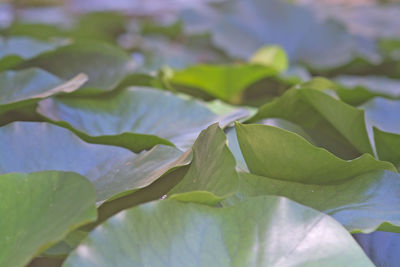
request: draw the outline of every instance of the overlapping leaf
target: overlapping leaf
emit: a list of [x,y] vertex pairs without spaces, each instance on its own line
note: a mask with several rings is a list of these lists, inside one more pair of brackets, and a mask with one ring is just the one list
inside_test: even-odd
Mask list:
[[364,115],[362,111],[333,98],[326,94],[318,90],[302,88],[303,89],[292,89],[288,91],[282,96],[274,101],[261,106],[257,114],[250,118],[248,122],[254,122],[266,118],[281,118],[296,123],[304,129],[318,145],[327,149],[342,158],[349,159],[356,157],[364,153],[368,153],[373,154],[371,145],[369,141],[364,119]]
[[343,89],[338,92],[341,99],[346,102],[355,105],[359,105],[375,97],[398,98],[400,97],[400,81],[386,77],[382,76],[358,76],[342,75],[335,80],[344,87],[348,89]]
[[182,156],[182,152],[172,147],[164,146],[157,146],[153,150],[139,154],[135,154],[128,150],[123,148],[85,143],[69,131],[60,127],[46,123],[16,122],[0,128],[0,140],[1,138],[0,150],[8,152],[0,154],[0,173],[17,172],[27,173],[46,170],[73,171],[85,176],[93,183],[97,191],[97,200],[99,204],[113,197],[121,196],[126,193],[149,185],[172,168],[187,164],[188,159],[187,155]]
[[210,204],[214,204],[231,195],[236,191],[238,184],[238,177],[235,168],[235,160],[232,154],[226,145],[226,138],[224,133],[216,123],[202,132],[196,141],[193,147],[193,159],[190,167],[185,177],[167,194],[170,198],[184,201],[205,203]]
[[87,76],[83,74],[79,74],[70,80],[68,81],[64,81],[49,73],[40,69],[34,68],[18,71],[8,71],[0,73],[0,113],[11,109],[20,107],[40,100],[59,93],[70,93],[75,91],[87,81]]
[[376,150],[377,154],[380,159],[389,161],[395,164],[399,169],[400,165],[400,118],[398,115],[400,111],[400,101],[392,100],[381,98],[374,98],[360,107],[365,110],[366,117],[366,121],[370,137],[375,143]]
[[187,149],[193,144],[200,132],[211,124],[220,121],[225,124],[248,115],[248,111],[244,109],[229,113],[225,118],[212,113],[203,103],[193,99],[187,99],[174,95],[169,92],[147,88],[130,88],[111,98],[79,98],[68,99],[64,98],[50,99],[43,101],[39,104],[38,112],[55,122],[74,130],[84,139],[90,142],[118,145],[137,151],[150,148],[157,144],[174,145],[182,149]]
[[135,265],[156,267],[157,266],[292,266],[297,265],[340,266],[344,265],[359,266],[373,266],[346,230],[330,217],[284,198],[271,196],[251,199],[232,207],[224,208],[213,208],[196,204],[185,204],[170,200],[165,200],[149,203],[121,212],[96,228],[64,262],[64,267],[81,266],[118,266]]
[[307,8],[278,0],[271,1],[255,0],[236,0],[226,2],[218,12],[205,12],[193,10],[191,14],[184,14],[183,18],[187,25],[187,29],[199,28],[202,20],[206,30],[212,33],[214,43],[234,57],[248,58],[253,52],[262,46],[270,44],[277,44],[282,46],[287,53],[292,62],[304,62],[313,66],[327,68],[345,64],[359,55],[370,60],[377,58],[373,40],[354,36],[345,30],[341,24],[334,21],[324,21]]
[[380,228],[384,230],[388,223],[392,226],[390,230],[400,232],[400,212],[397,207],[400,205],[400,197],[398,193],[400,186],[400,178],[399,174],[388,171],[374,171],[337,183],[309,184],[306,178],[302,181],[296,182],[285,181],[284,179],[272,179],[267,177],[246,173],[240,173],[240,184],[238,193],[226,203],[230,205],[237,200],[242,200],[249,197],[265,195],[275,195],[287,197],[297,202],[321,211],[332,216],[343,225],[351,232],[363,232],[368,233],[376,230]]
[[95,191],[91,184],[83,177],[77,174],[69,172],[38,172],[29,174],[17,173],[4,174],[0,175],[0,236],[0,266],[25,266],[33,257],[64,238],[68,232],[84,224],[96,220]]
[[400,234],[398,233],[382,232],[378,231],[368,234],[358,234],[354,235],[355,238],[360,245],[371,260],[376,266],[395,266],[399,263],[400,257]]
[[347,180],[361,174],[376,170],[388,170],[397,171],[391,163],[377,160],[368,154],[364,154],[360,157],[353,160],[346,161],[338,158],[326,150],[312,145],[303,138],[296,134],[276,127],[264,125],[248,125],[236,124],[236,130],[241,150],[250,172],[262,176],[296,182],[301,182],[311,184],[320,184],[333,183]]
[[370,232],[376,229],[384,223],[400,226],[400,214],[396,208],[396,202],[400,202],[398,191],[400,187],[398,174],[386,170],[396,171],[393,165],[388,162],[379,161],[367,154],[351,161],[345,161],[337,158],[324,149],[315,147],[298,135],[275,127],[263,125],[238,125],[237,130],[238,140],[245,160],[250,172],[260,176],[249,174],[241,174],[241,186],[238,195],[242,197],[266,194],[286,196],[303,204],[331,214],[342,223],[351,231],[361,231]]
[[277,74],[277,71],[273,68],[257,64],[239,64],[237,65],[197,65],[189,67],[187,69],[175,71],[171,81],[177,84],[188,86],[200,89],[213,96],[228,101],[235,101],[240,93],[253,83],[263,78]]
[[99,42],[83,42],[61,47],[49,52],[43,53],[34,58],[20,64],[15,68],[22,69],[33,67],[38,67],[47,71],[63,79],[69,79],[79,73],[84,73],[88,75],[89,79],[85,86],[85,90],[81,91],[87,93],[110,91],[115,88],[127,73],[133,69],[134,64],[129,55],[117,47]]

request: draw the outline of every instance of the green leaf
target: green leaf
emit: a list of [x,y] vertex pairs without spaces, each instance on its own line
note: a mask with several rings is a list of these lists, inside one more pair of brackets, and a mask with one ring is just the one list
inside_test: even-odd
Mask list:
[[153,267],[164,266],[361,266],[373,266],[348,232],[340,225],[328,216],[281,197],[270,196],[250,199],[235,206],[226,208],[214,208],[197,204],[182,203],[171,200],[165,200],[149,203],[121,212],[93,230],[75,251],[71,253],[64,263],[63,267],[88,266],[149,266]]
[[[225,130],[228,140],[228,146],[235,158],[237,163],[237,167],[241,170],[248,171],[247,166],[242,154],[238,141],[235,127],[230,127]],[[310,136],[306,133],[304,131],[301,127],[295,124],[285,120],[281,119],[268,119],[257,122],[260,124],[268,125],[277,127],[296,133],[304,138],[312,144],[314,144],[314,142]]]
[[284,50],[279,46],[266,46],[257,50],[251,57],[249,61],[250,63],[264,65],[264,66],[273,68],[277,71],[279,72],[283,72],[287,70],[289,66],[289,64],[287,56]]
[[264,125],[248,125],[236,124],[237,135],[241,150],[250,172],[262,176],[289,181],[311,184],[322,184],[340,182],[370,171],[383,169],[397,171],[391,163],[377,160],[367,153],[353,160],[346,161],[336,157],[327,150],[313,146],[302,137],[296,134],[276,127]]
[[158,146],[150,151],[139,154],[135,154],[128,150],[123,148],[85,143],[68,130],[51,124],[44,123],[16,122],[0,128],[0,151],[8,151],[0,155],[0,173],[13,172],[22,172],[27,173],[46,170],[73,171],[85,176],[93,183],[97,191],[98,205],[111,198],[116,198],[135,190],[148,186],[169,170],[176,167],[188,164],[189,157],[173,147],[163,146]]
[[368,233],[376,230],[388,224],[393,226],[392,231],[400,232],[400,210],[397,208],[400,204],[400,197],[398,193],[398,188],[400,188],[400,175],[389,171],[375,171],[364,174],[336,183],[329,182],[316,184],[309,184],[307,179],[301,182],[292,182],[281,179],[273,179],[246,173],[240,173],[240,184],[239,189],[234,198],[227,199],[226,204],[231,205],[239,200],[244,200],[250,197],[266,195],[273,195],[282,196],[330,215],[343,225],[349,232],[361,232]]
[[219,128],[216,123],[202,132],[193,146],[193,159],[189,169],[182,181],[167,194],[170,198],[188,202],[197,202],[209,204],[214,204],[231,195],[236,191],[238,184],[238,176],[235,167],[236,163],[232,154],[229,150],[226,144],[226,137],[223,131]]
[[83,74],[80,74],[68,81],[64,81],[49,73],[40,69],[34,68],[20,71],[8,71],[0,73],[0,112],[3,112],[33,103],[53,95],[60,93],[70,93],[75,91],[87,81],[87,76]]
[[58,124],[74,131],[82,138],[89,142],[123,146],[136,152],[150,148],[157,144],[174,145],[184,150],[192,146],[201,131],[213,123],[220,121],[226,124],[249,114],[245,110],[233,115],[219,116],[210,111],[205,104],[191,98],[184,98],[174,95],[169,92],[147,88],[137,88],[133,87],[126,90],[113,97],[85,98],[60,98],[48,99],[39,103],[38,112]]
[[23,59],[27,59],[32,58],[47,51],[52,50],[56,48],[58,44],[57,43],[45,42],[25,37],[11,37],[13,38],[0,39],[0,58],[5,59],[3,58],[12,55],[17,56]]
[[360,105],[365,102],[375,97],[395,98],[396,99],[400,98],[400,93],[399,89],[400,85],[400,81],[382,76],[360,76],[342,75],[336,78],[336,82],[343,86],[338,90],[338,94],[341,99],[347,103],[354,105]]
[[331,97],[323,92],[316,90],[302,88],[304,89],[292,89],[288,91],[282,96],[274,101],[261,106],[257,114],[250,118],[248,122],[254,122],[266,118],[279,118],[287,120],[297,124],[303,128],[307,133],[318,145],[323,147],[342,158],[347,159],[351,159],[365,153],[373,154],[372,148],[369,140],[365,124],[363,111],[353,107]]
[[274,68],[256,64],[235,64],[233,65],[195,65],[182,70],[175,71],[171,81],[173,83],[185,86],[193,87],[202,90],[215,97],[227,101],[236,101],[242,91],[255,82],[263,78],[275,75],[278,73]]
[[399,169],[400,167],[400,135],[398,134],[382,131],[377,128],[373,128],[376,149],[379,159],[391,162]]
[[0,175],[0,236],[0,266],[25,266],[33,257],[64,238],[69,232],[86,223],[96,220],[95,191],[91,184],[83,177],[75,173],[57,172],[38,172],[29,174],[13,173]]
[[400,165],[400,119],[398,115],[400,111],[400,101],[386,99],[377,97],[369,101],[360,107],[365,110],[367,127],[371,139],[374,139],[377,154],[380,159],[389,161],[396,165],[399,169]]
[[44,53],[20,64],[15,68],[22,69],[33,67],[38,67],[47,71],[63,79],[69,79],[79,73],[84,73],[88,75],[89,80],[85,87],[84,93],[97,93],[114,89],[124,77],[133,67],[133,63],[129,55],[117,47],[99,42],[83,42],[61,47],[52,51]]
[[46,51],[52,50],[61,44],[53,42],[44,42],[24,37],[11,37],[13,38],[1,39],[0,37],[0,71],[4,71],[14,67],[19,64],[25,59],[29,59],[34,57]]

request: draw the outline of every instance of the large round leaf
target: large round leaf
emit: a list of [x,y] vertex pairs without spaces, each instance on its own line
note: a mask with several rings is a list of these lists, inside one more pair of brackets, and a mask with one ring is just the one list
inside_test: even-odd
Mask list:
[[284,198],[271,196],[251,199],[236,206],[225,208],[213,208],[196,204],[185,204],[169,200],[153,202],[119,213],[95,229],[65,261],[63,267],[82,266],[153,266],[260,266],[372,266],[372,264],[346,230],[330,217]]
[[58,93],[70,93],[76,90],[87,81],[87,76],[83,74],[78,75],[69,81],[66,82],[47,72],[36,68],[19,71],[8,71],[0,73],[0,112],[2,112],[31,103]]
[[95,191],[91,184],[83,177],[75,173],[59,172],[49,171],[51,172],[40,172],[28,174],[14,173],[0,175],[0,266],[25,266],[33,257],[64,238],[68,232],[86,223],[96,220]]
[[351,232],[363,232],[368,233],[374,231],[379,228],[385,229],[389,223],[392,227],[391,230],[400,232],[400,212],[398,208],[400,205],[400,197],[398,192],[400,187],[400,175],[389,171],[375,171],[369,173],[363,174],[348,180],[339,183],[309,184],[306,182],[291,182],[280,179],[273,179],[246,173],[240,173],[240,184],[239,189],[234,198],[231,198],[225,203],[230,205],[237,200],[242,200],[249,197],[265,195],[275,195],[284,196],[304,205],[317,209],[332,216],[343,225]]
[[133,67],[133,63],[128,54],[116,47],[110,45],[97,42],[90,42],[86,43],[78,43],[62,47],[57,49],[40,55],[34,58],[24,62],[17,66],[18,70],[31,67],[39,67],[63,79],[69,79],[79,73],[84,73],[88,75],[89,80],[85,87],[84,92],[99,92],[113,90],[123,78]]
[[314,184],[321,184],[332,183],[346,180],[370,171],[386,169],[396,171],[395,167],[391,163],[377,160],[367,153],[353,160],[346,161],[336,157],[325,149],[319,148],[312,145],[302,137],[296,134],[276,127],[264,125],[247,125],[237,124],[236,129],[240,147],[250,172],[262,176],[295,182]]
[[237,112],[232,116],[228,114],[229,121],[226,121],[224,116],[219,116],[210,111],[204,104],[193,99],[184,98],[165,91],[147,88],[138,88],[132,87],[111,98],[63,98],[47,99],[39,104],[38,112],[55,122],[68,123],[67,127],[74,130],[84,139],[88,141],[122,146],[137,151],[150,148],[157,144],[173,144],[182,149],[187,149],[193,144],[200,132],[211,124],[218,121],[231,122],[248,114],[246,110]]
[[15,172],[30,172],[48,170],[73,171],[85,176],[93,183],[97,191],[97,200],[99,204],[112,197],[147,186],[156,180],[171,168],[187,164],[188,157],[182,156],[182,152],[172,147],[162,146],[156,147],[150,151],[139,154],[135,154],[128,150],[123,148],[85,143],[72,133],[66,129],[46,123],[16,122],[0,128],[0,150],[8,152],[0,154],[0,173]]

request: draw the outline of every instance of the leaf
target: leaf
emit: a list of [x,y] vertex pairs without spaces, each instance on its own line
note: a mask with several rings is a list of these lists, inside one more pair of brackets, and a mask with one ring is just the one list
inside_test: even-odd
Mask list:
[[[202,103],[190,98],[184,99],[165,91],[146,88],[131,87],[112,98],[60,98],[42,101],[39,104],[38,112],[56,123],[73,130],[82,138],[88,142],[101,143],[126,147],[136,152],[150,148],[157,144],[174,145],[183,150],[187,149],[192,146],[200,132],[211,124],[220,121],[229,123],[248,114],[240,112],[232,117],[228,115],[220,117],[212,112]],[[228,117],[228,122],[224,119]]]
[[68,81],[64,81],[49,73],[40,69],[33,68],[20,71],[8,71],[0,73],[0,112],[3,112],[36,102],[40,100],[59,93],[70,93],[75,91],[87,81],[87,76],[83,74],[79,74],[70,80]]
[[289,132],[276,127],[264,125],[245,125],[237,123],[236,128],[238,139],[243,156],[251,173],[262,176],[294,182],[310,184],[321,184],[341,182],[367,172],[375,170],[388,170],[397,171],[391,163],[377,160],[367,153],[353,160],[346,161],[336,157],[327,150],[313,146],[302,137],[294,133]]
[[32,67],[39,67],[63,79],[69,79],[79,73],[84,73],[88,75],[89,80],[82,91],[85,93],[96,93],[113,90],[125,76],[133,68],[133,63],[128,54],[118,48],[111,45],[99,42],[82,42],[62,47],[55,50],[41,54],[38,56],[22,63],[17,66],[18,69],[24,69]]
[[16,122],[0,128],[0,151],[8,151],[0,155],[0,173],[15,172],[22,172],[27,173],[46,170],[73,171],[85,176],[93,183],[97,191],[97,197],[98,205],[111,198],[116,198],[140,188],[146,187],[172,168],[188,164],[189,158],[180,151],[172,147],[158,146],[151,151],[135,154],[123,148],[85,143],[68,130],[51,124],[45,123]]
[[236,163],[232,154],[229,150],[226,144],[226,137],[224,133],[218,126],[218,124],[214,124],[202,132],[193,146],[193,159],[189,169],[183,180],[179,183],[167,194],[170,198],[188,202],[196,202],[208,204],[214,204],[231,195],[236,191],[238,184],[238,177],[235,168]]
[[25,266],[33,257],[64,238],[70,231],[89,222],[96,220],[95,191],[91,184],[83,177],[75,173],[57,172],[38,172],[29,174],[13,173],[0,175],[0,233],[2,237],[0,241],[0,266]]
[[187,204],[166,200],[148,203],[119,213],[95,229],[65,261],[63,267],[84,266],[124,266],[128,265],[139,266],[295,266],[373,266],[349,234],[333,219],[314,210],[300,205],[285,198],[271,196],[250,199],[233,207],[223,208],[216,208],[195,204]]
[[1,57],[4,61],[4,57],[10,56],[12,55],[17,56],[23,59],[27,59],[32,58],[47,51],[52,50],[56,48],[58,44],[49,42],[40,41],[33,39],[25,37],[11,37],[13,38],[0,39],[0,59]]
[[32,58],[46,51],[52,50],[61,44],[54,42],[46,42],[40,41],[25,37],[10,37],[12,38],[2,39],[0,37],[0,71],[4,71],[9,69],[21,63],[25,59]]
[[306,206],[308,206],[332,216],[346,228],[349,232],[361,232],[368,233],[384,227],[388,224],[392,225],[392,231],[400,232],[400,210],[397,208],[400,204],[400,197],[398,193],[398,188],[400,188],[400,175],[389,171],[384,171],[380,170],[362,174],[353,178],[335,183],[330,182],[315,184],[309,184],[307,178],[300,182],[292,182],[281,179],[272,179],[267,177],[246,173],[240,173],[240,184],[239,189],[235,196],[224,202],[227,206],[254,196],[271,195],[283,196]]
[[373,98],[378,96],[388,98],[400,98],[400,81],[395,79],[388,78],[383,76],[361,76],[341,75],[334,80],[342,86],[338,92],[341,99],[347,103],[354,105],[360,105],[369,100]]
[[358,234],[354,235],[355,238],[360,245],[371,260],[377,266],[388,267],[397,265],[400,259],[400,233],[381,232],[377,231],[369,234]]
[[244,90],[253,83],[266,77],[272,76],[278,73],[275,69],[261,65],[255,64],[216,65],[207,65],[195,65],[182,70],[178,70],[174,72],[171,82],[177,84],[197,88],[202,90],[213,96],[226,101],[234,101],[239,95]]
[[284,50],[279,46],[266,46],[257,50],[251,57],[249,61],[250,63],[254,64],[258,64],[273,68],[277,71],[279,72],[283,72],[287,70],[289,66],[289,64],[287,56]]
[[200,28],[199,21],[204,21],[206,31],[211,32],[213,43],[233,57],[246,58],[250,57],[253,52],[265,45],[281,45],[286,52],[291,62],[300,63],[305,63],[316,68],[329,68],[346,64],[359,55],[371,61],[376,59],[377,55],[374,41],[370,39],[352,35],[339,23],[332,20],[323,19],[306,7],[278,0],[237,0],[221,3],[220,8],[203,14],[199,10],[193,9],[191,14],[182,17],[186,22],[194,17],[194,26]]
[[399,128],[400,120],[398,116],[400,109],[400,101],[386,99],[378,97],[369,101],[360,107],[365,110],[367,128],[372,142],[374,142],[379,159],[390,161],[398,167],[400,167],[400,126]]
[[281,97],[260,107],[258,113],[248,120],[248,122],[254,122],[266,118],[279,118],[287,120],[297,124],[303,128],[306,132],[318,145],[323,147],[342,158],[347,159],[351,159],[365,153],[373,153],[366,129],[363,111],[353,107],[331,97],[323,92],[316,90],[303,88],[301,89],[292,89],[288,91]]

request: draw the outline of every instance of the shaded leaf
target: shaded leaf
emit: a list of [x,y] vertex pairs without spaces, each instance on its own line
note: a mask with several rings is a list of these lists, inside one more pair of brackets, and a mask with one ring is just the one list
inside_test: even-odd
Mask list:
[[13,55],[19,57],[23,59],[27,59],[32,58],[47,51],[55,49],[57,47],[57,43],[45,42],[25,37],[11,37],[13,38],[1,39],[0,42],[0,58],[2,58]]
[[345,64],[359,55],[371,61],[376,59],[377,55],[374,41],[367,38],[352,35],[341,24],[331,20],[323,20],[310,10],[305,7],[278,0],[236,0],[222,3],[221,8],[210,12],[204,12],[193,10],[191,16],[182,16],[188,24],[190,19],[196,18],[193,23],[197,28],[200,20],[204,20],[205,24],[203,28],[212,33],[213,40],[216,45],[234,57],[247,58],[260,47],[273,44],[282,46],[287,53],[291,62],[301,62],[319,68],[329,68]]
[[63,266],[67,267],[78,266],[118,266],[135,265],[156,267],[157,266],[293,266],[298,265],[339,266],[343,265],[360,266],[373,266],[372,264],[346,230],[331,218],[316,211],[300,205],[285,198],[269,196],[250,199],[233,207],[223,208],[214,208],[197,204],[185,204],[170,200],[166,200],[149,203],[121,212],[93,230],[74,252],[69,255]]
[[381,232],[377,231],[369,234],[358,234],[354,235],[355,238],[360,245],[371,260],[376,266],[384,267],[388,267],[395,266],[399,263],[400,259],[400,233]]
[[0,73],[0,112],[3,112],[36,102],[40,100],[59,93],[70,93],[75,91],[87,81],[87,76],[83,74],[79,74],[70,80],[68,81],[64,81],[49,73],[40,69],[33,68],[20,71],[9,71]]
[[22,63],[17,66],[18,70],[33,67],[38,67],[47,71],[63,79],[69,79],[77,74],[82,72],[88,75],[89,79],[85,86],[84,93],[95,93],[112,90],[121,82],[124,77],[133,67],[133,63],[129,55],[117,47],[99,42],[84,42],[62,47],[52,51],[41,54],[38,56]]
[[96,220],[95,191],[91,184],[83,177],[74,173],[56,172],[38,172],[29,174],[13,173],[0,175],[0,233],[2,237],[0,241],[0,266],[25,266],[31,258],[43,251],[53,244],[63,239],[69,231],[89,222]]
[[139,154],[135,154],[128,150],[121,148],[102,145],[89,144],[84,142],[68,130],[51,124],[44,123],[16,122],[0,128],[0,138],[2,142],[0,146],[0,151],[9,151],[0,155],[0,173],[15,172],[30,172],[48,170],[73,171],[85,176],[93,183],[97,191],[97,200],[99,204],[111,198],[119,197],[127,193],[147,186],[171,169],[188,163],[189,158],[180,151],[172,147],[162,146],[157,146],[153,150]]

